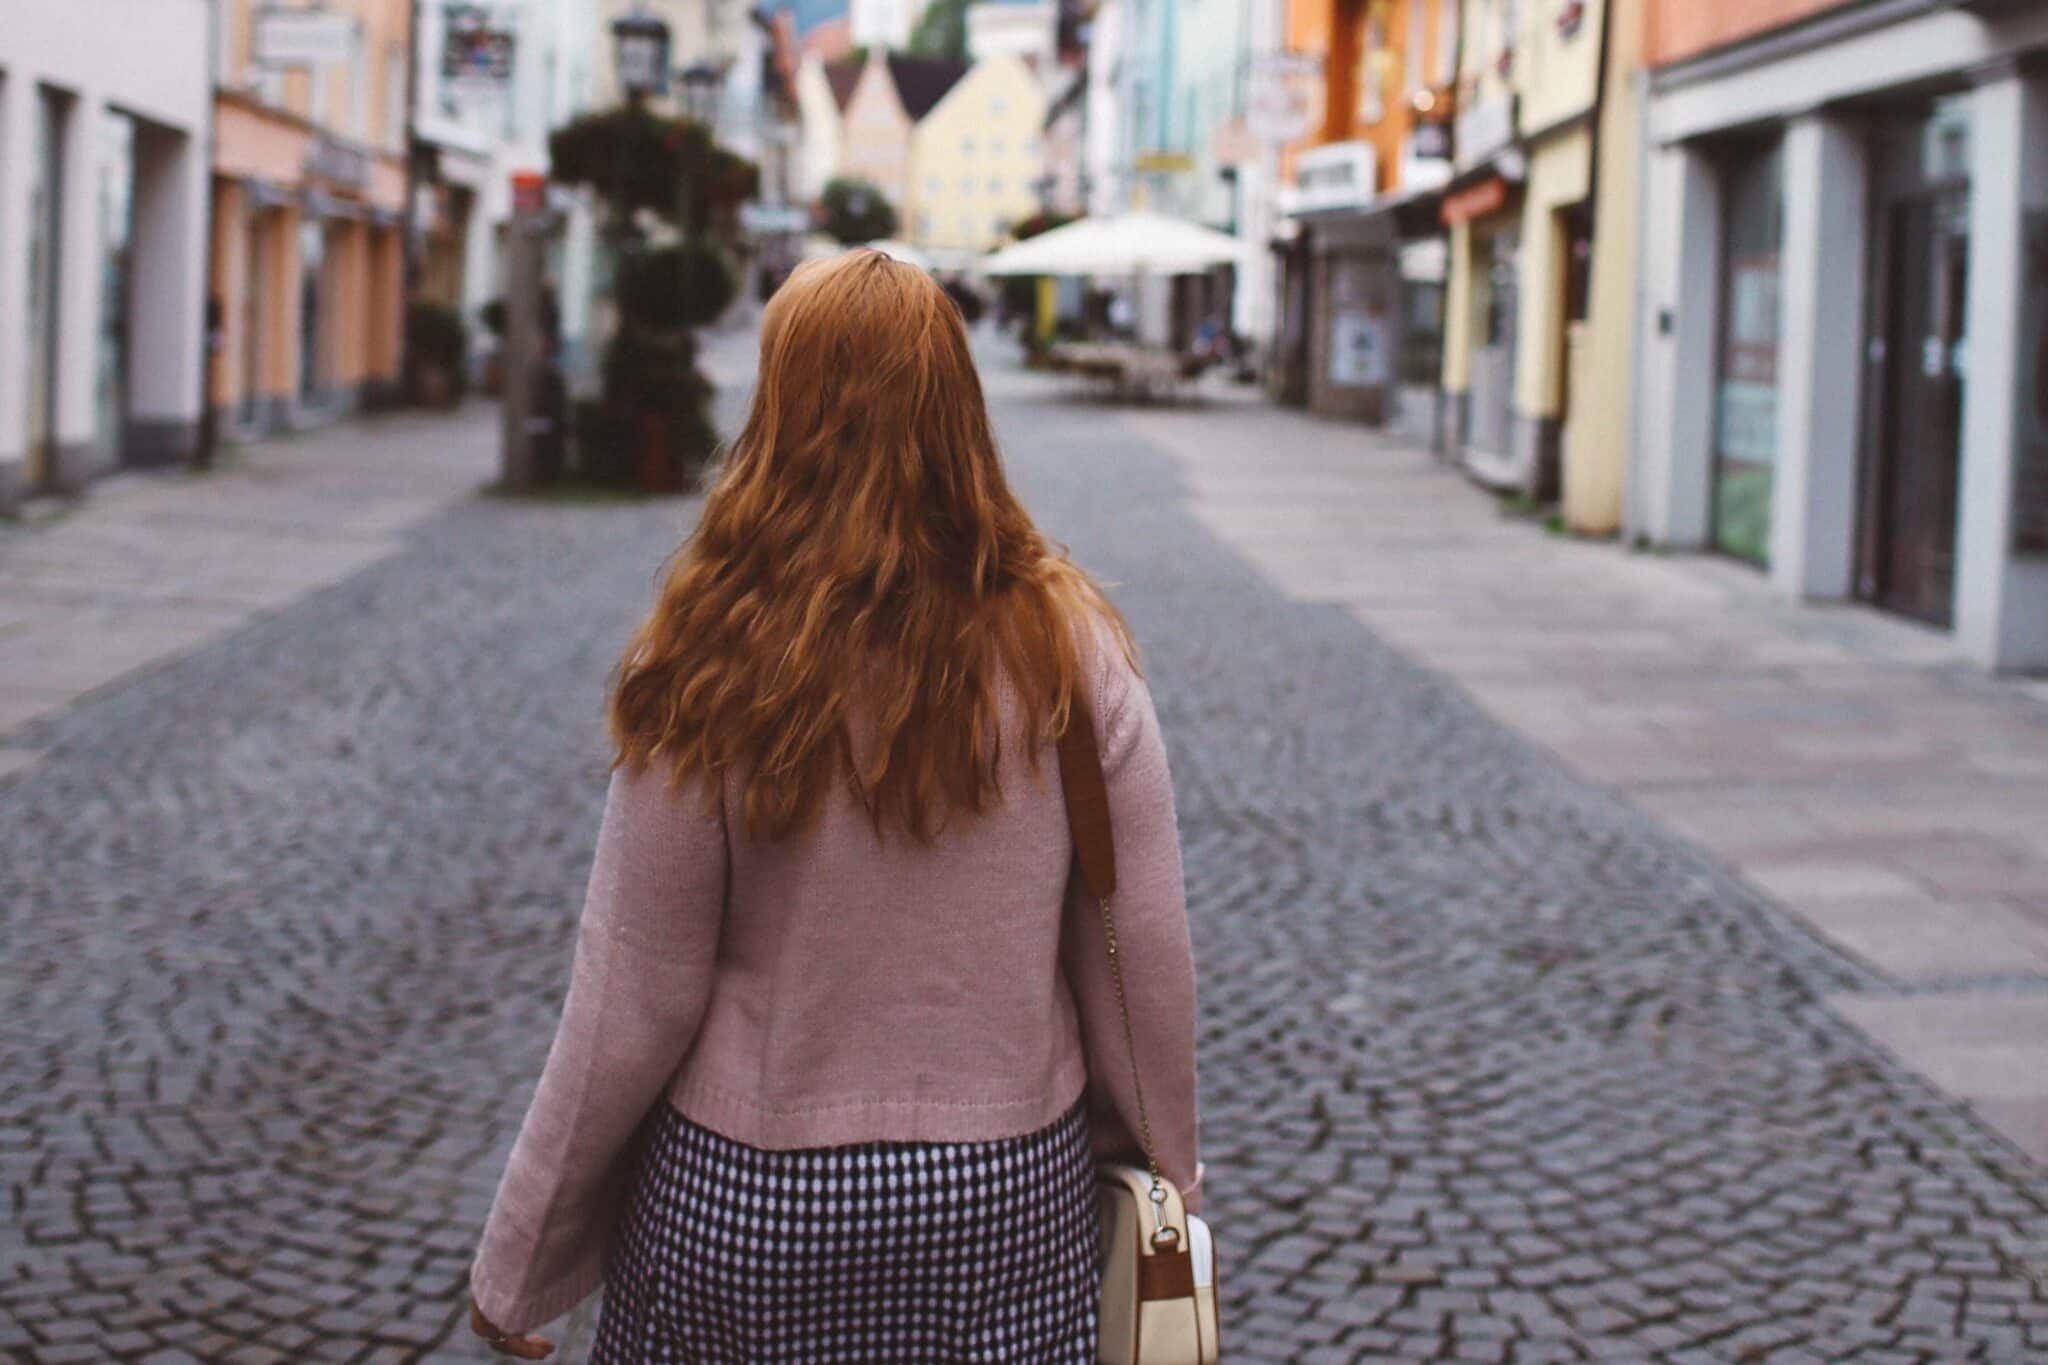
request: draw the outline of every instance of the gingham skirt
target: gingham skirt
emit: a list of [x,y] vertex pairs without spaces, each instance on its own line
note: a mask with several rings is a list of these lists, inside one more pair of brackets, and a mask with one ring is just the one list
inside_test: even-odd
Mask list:
[[608,1267],[593,1365],[736,1365],[952,1362],[1092,1362],[1100,1275],[1094,1168],[1082,1106],[1044,1130],[1017,1138],[975,1143],[884,1143],[789,1151],[762,1151],[709,1132],[662,1104],[649,1116]]

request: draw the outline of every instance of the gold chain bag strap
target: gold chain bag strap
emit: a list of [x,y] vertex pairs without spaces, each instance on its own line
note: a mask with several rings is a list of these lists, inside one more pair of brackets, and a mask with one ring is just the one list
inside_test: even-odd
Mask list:
[[1085,887],[1098,906],[1125,1043],[1146,1168],[1104,1163],[1098,1167],[1103,1265],[1098,1354],[1101,1365],[1215,1365],[1219,1356],[1213,1245],[1206,1222],[1186,1212],[1179,1189],[1160,1172],[1144,1098],[1112,901],[1117,887],[1113,830],[1092,716],[1082,698],[1076,696],[1058,746],[1063,796]]

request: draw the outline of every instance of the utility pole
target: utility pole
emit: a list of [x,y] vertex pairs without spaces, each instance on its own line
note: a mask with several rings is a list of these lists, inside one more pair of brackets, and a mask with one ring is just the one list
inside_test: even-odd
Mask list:
[[545,346],[541,313],[544,263],[543,246],[548,216],[546,179],[539,174],[521,173],[513,177],[512,212],[505,243],[505,384],[502,404],[501,484],[507,491],[524,492],[534,487],[536,471],[534,453],[536,393]]

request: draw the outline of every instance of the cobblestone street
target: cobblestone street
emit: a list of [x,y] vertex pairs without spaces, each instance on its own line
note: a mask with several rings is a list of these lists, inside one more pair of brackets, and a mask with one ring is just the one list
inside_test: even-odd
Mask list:
[[[1043,525],[1111,583],[1142,644],[1176,775],[1201,984],[1205,1159],[1225,1286],[1229,1362],[1404,1360],[1939,1361],[2048,1359],[2048,1173],[1849,1025],[1825,1002],[1872,979],[1702,854],[1492,719],[1339,607],[1285,596],[1190,511],[1182,466],[1132,420],[1004,370],[990,384],[1013,475]],[[0,782],[0,1359],[30,1362],[480,1360],[461,1319],[466,1260],[552,1033],[603,790],[602,686],[693,503],[531,503],[485,497],[460,502],[409,530],[396,553],[153,671],[37,720],[5,742],[41,757]]]

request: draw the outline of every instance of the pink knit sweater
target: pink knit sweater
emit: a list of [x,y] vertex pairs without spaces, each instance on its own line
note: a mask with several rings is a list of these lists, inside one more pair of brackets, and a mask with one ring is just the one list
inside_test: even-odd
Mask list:
[[[978,819],[956,813],[933,845],[918,845],[892,828],[882,840],[844,792],[805,835],[773,844],[747,838],[730,781],[717,815],[706,817],[696,789],[672,792],[662,771],[613,775],[559,1029],[485,1227],[470,1281],[479,1308],[504,1331],[525,1332],[565,1312],[598,1287],[631,1137],[644,1114],[663,1098],[698,1125],[759,1148],[784,1149],[888,1140],[982,1142],[1046,1127],[1090,1087],[1097,1151],[1133,1154],[1137,1115],[1098,913],[1078,884],[1053,745],[1042,750],[1035,780],[1011,743],[998,773],[1005,801]],[[1118,855],[1117,919],[1147,1103],[1164,1172],[1191,1192],[1197,1175],[1193,979],[1172,788],[1150,691],[1114,648],[1096,648],[1090,674]],[[1016,718],[1015,697],[1002,697],[1007,725]]]

